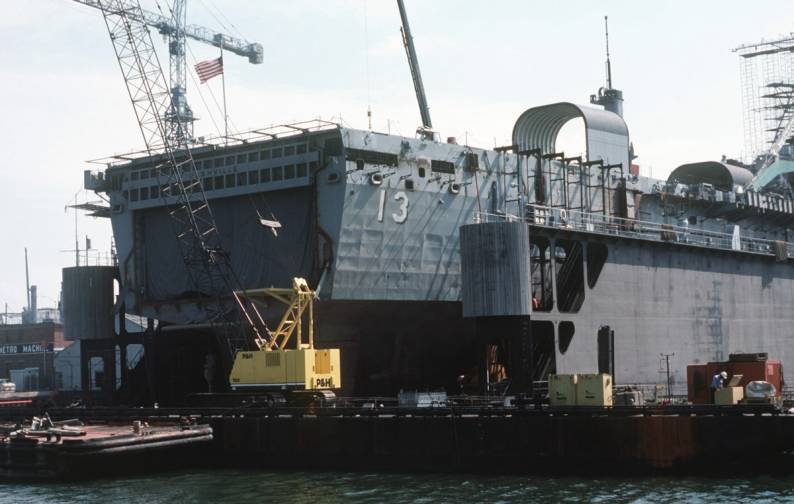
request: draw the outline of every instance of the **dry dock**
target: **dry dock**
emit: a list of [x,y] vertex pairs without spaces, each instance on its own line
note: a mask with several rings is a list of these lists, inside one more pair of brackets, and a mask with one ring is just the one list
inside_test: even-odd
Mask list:
[[[192,421],[212,427],[212,441],[194,452],[193,464],[303,469],[320,469],[497,472],[526,473],[546,470],[623,472],[696,471],[713,469],[713,460],[721,460],[721,469],[734,460],[755,471],[794,449],[794,417],[765,407],[566,408],[531,407],[377,408],[348,407],[326,408],[169,408],[151,409],[97,408],[89,410],[64,409],[51,411],[52,418],[79,417],[96,422],[138,419],[154,422],[190,417]],[[10,409],[2,415],[15,415]]]

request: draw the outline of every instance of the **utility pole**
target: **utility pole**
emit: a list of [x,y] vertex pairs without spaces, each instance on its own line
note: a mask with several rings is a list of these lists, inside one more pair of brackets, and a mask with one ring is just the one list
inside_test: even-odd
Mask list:
[[661,353],[660,356],[665,359],[666,365],[666,373],[668,398],[668,402],[672,401],[671,381],[670,368],[670,357],[674,356],[676,353],[667,354]]

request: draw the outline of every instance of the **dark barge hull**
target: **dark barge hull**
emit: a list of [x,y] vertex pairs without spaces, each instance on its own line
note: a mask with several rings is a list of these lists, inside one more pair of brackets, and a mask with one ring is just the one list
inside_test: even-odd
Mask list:
[[482,415],[455,415],[381,416],[225,418],[211,421],[215,434],[215,449],[232,460],[270,468],[423,471],[506,473],[561,473],[576,472],[597,474],[667,472],[709,472],[716,469],[728,470],[731,460],[760,471],[766,462],[778,464],[784,454],[794,448],[794,418],[770,416],[626,416],[486,414]]
[[[733,461],[744,471],[761,471],[785,460],[790,468],[794,463],[786,454],[794,449],[794,416],[774,413],[765,407],[692,407],[648,409],[455,408],[423,409],[381,408],[366,411],[360,408],[278,409],[183,408],[175,409],[84,409],[82,416],[95,419],[147,418],[154,420],[186,414],[212,427],[212,442],[198,447],[189,460],[190,466],[233,467],[314,470],[370,470],[521,473],[551,472],[556,473],[584,472],[597,474],[726,471]],[[53,417],[74,417],[78,410],[51,411]]]
[[142,435],[133,434],[128,426],[86,426],[86,437],[66,438],[59,441],[32,438],[6,439],[0,445],[0,479],[17,480],[55,480],[92,478],[100,476],[114,476],[181,466],[189,459],[201,453],[198,448],[206,449],[212,438],[212,429],[206,425],[186,427],[153,427]]

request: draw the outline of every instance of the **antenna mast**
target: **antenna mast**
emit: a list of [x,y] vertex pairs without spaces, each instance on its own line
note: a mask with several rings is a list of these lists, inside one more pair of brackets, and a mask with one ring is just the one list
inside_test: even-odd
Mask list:
[[612,89],[612,83],[611,66],[609,48],[608,18],[608,16],[604,16],[605,26],[606,55],[606,66],[607,84],[606,89]]
[[623,115],[623,98],[622,91],[613,88],[611,66],[611,61],[609,47],[608,16],[604,16],[606,51],[606,87],[601,87],[596,94],[590,95],[590,100],[591,104],[602,106],[606,111],[612,112],[622,117]]

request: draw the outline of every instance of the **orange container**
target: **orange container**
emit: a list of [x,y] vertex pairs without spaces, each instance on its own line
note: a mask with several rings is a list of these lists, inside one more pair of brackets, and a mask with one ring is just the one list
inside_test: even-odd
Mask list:
[[730,377],[737,375],[744,376],[737,386],[745,387],[751,381],[767,381],[775,387],[777,395],[780,396],[784,384],[782,362],[770,359],[763,361],[744,361],[711,362],[704,364],[695,364],[687,366],[688,400],[695,404],[710,404],[710,386],[713,375],[725,370]]

